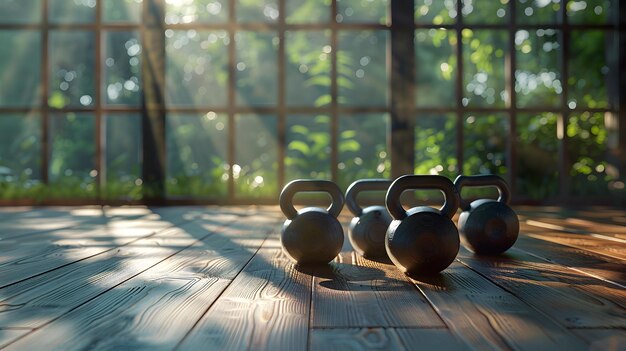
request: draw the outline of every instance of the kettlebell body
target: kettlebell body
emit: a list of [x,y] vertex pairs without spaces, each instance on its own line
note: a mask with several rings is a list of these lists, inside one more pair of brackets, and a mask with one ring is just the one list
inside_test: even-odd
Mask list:
[[[455,181],[455,186],[459,195],[463,211],[459,217],[458,224],[459,231],[464,245],[477,254],[484,254],[488,255],[503,253],[513,246],[517,239],[519,232],[519,221],[517,215],[508,205],[510,197],[510,192],[506,183],[503,179],[495,175],[478,175],[476,176],[458,176]],[[500,194],[498,200],[486,199],[480,199],[467,203],[461,199],[461,189],[466,186],[495,186]]]
[[[402,271],[410,275],[435,274],[445,269],[454,261],[460,247],[459,233],[451,219],[458,207],[458,199],[456,195],[454,186],[450,180],[442,176],[424,175],[407,175],[394,180],[387,193],[386,200],[387,208],[394,219],[387,230],[385,245],[388,254],[393,263]],[[439,210],[426,206],[415,207],[405,212],[400,203],[400,196],[402,192],[409,189],[439,189],[445,194],[445,203]]]
[[387,256],[385,245],[385,238],[387,229],[392,220],[387,210],[384,206],[370,206],[362,209],[357,203],[356,198],[358,194],[363,191],[386,191],[391,183],[391,181],[386,179],[364,179],[356,181],[349,186],[346,195],[346,204],[349,209],[355,216],[352,220],[349,226],[349,239],[355,251],[360,255],[369,258],[383,258]]
[[[280,195],[279,203],[283,212],[287,217],[281,232],[281,242],[284,252],[293,260],[300,264],[306,264],[327,263],[331,261],[338,255],[342,248],[344,239],[343,229],[337,218],[344,204],[344,197],[338,186],[333,182],[321,180],[294,180],[286,185]],[[332,202],[328,209],[323,209],[315,207],[309,207],[296,211],[293,205],[293,196],[299,192],[328,192],[331,196]]]

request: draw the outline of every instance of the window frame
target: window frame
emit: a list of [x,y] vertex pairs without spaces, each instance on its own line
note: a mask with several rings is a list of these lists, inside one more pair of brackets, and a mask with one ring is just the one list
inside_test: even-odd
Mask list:
[[[468,113],[507,113],[509,120],[508,142],[506,147],[507,180],[514,191],[516,202],[533,202],[517,191],[515,181],[517,166],[516,123],[519,113],[552,112],[558,114],[557,127],[559,148],[558,163],[560,191],[555,198],[542,199],[543,202],[569,203],[577,200],[570,195],[569,161],[566,150],[568,141],[566,130],[569,116],[583,111],[613,114],[619,122],[617,147],[611,150],[622,178],[626,172],[626,119],[620,112],[626,109],[626,39],[624,33],[626,18],[626,7],[617,2],[619,21],[614,24],[569,24],[565,0],[560,5],[558,24],[520,24],[516,18],[517,1],[511,0],[508,4],[509,21],[501,24],[468,24],[458,15],[453,24],[419,24],[414,17],[415,0],[389,0],[388,24],[337,22],[338,0],[331,0],[330,17],[328,23],[286,24],[286,0],[277,0],[280,15],[275,23],[238,23],[236,16],[236,1],[228,1],[228,21],[222,24],[203,23],[165,24],[165,0],[143,0],[142,5],[142,20],[138,23],[104,23],[102,16],[103,0],[96,1],[94,24],[53,24],[48,21],[48,0],[41,0],[42,19],[38,24],[0,24],[0,29],[39,30],[41,34],[41,63],[40,102],[38,106],[19,108],[0,108],[0,114],[36,112],[40,114],[42,135],[41,159],[42,183],[49,184],[50,116],[55,113],[82,112],[94,113],[96,126],[94,132],[97,197],[93,199],[45,199],[44,204],[68,203],[188,204],[275,204],[278,195],[265,199],[249,199],[236,197],[232,166],[229,170],[228,197],[218,199],[165,197],[166,171],[165,119],[168,112],[207,113],[207,108],[182,108],[166,106],[165,98],[165,29],[217,29],[227,31],[230,39],[228,46],[229,75],[228,104],[226,108],[211,108],[212,112],[228,114],[228,164],[235,164],[235,115],[243,113],[269,113],[277,116],[278,124],[278,186],[285,185],[286,121],[289,114],[322,113],[331,116],[331,146],[330,165],[332,180],[337,180],[339,116],[343,114],[370,113],[385,113],[390,116],[391,132],[388,142],[393,177],[413,172],[415,160],[414,152],[416,119],[423,113],[450,113],[456,116],[456,145],[457,171],[463,169],[464,151],[463,118]],[[338,104],[337,63],[337,46],[339,33],[344,30],[380,30],[389,32],[387,45],[388,99],[387,107],[349,107]],[[568,108],[568,94],[570,38],[572,31],[609,30],[618,36],[618,97],[609,97],[617,103],[607,108]],[[48,105],[49,56],[48,38],[51,30],[65,30],[77,29],[93,32],[95,36],[95,103],[92,108],[53,108]],[[561,104],[557,107],[520,108],[516,106],[515,79],[516,61],[515,34],[520,29],[554,29],[559,31],[562,53],[558,59],[562,85]],[[331,102],[327,107],[287,107],[285,95],[285,31],[330,30]],[[503,30],[508,34],[508,49],[504,80],[509,99],[504,107],[492,108],[467,107],[462,105],[464,71],[462,33],[464,29]],[[106,152],[104,143],[104,115],[136,113],[141,115],[143,156],[142,173],[144,196],[141,200],[104,200],[100,190],[106,186]],[[415,102],[416,70],[414,37],[417,29],[441,29],[453,30],[458,38],[454,53],[458,61],[455,76],[456,107],[451,108],[418,108]],[[235,77],[236,50],[234,36],[240,30],[272,31],[278,34],[277,71],[278,94],[276,106],[271,107],[241,107],[236,104]],[[107,31],[138,31],[142,44],[142,99],[139,107],[105,106],[102,92],[103,34]],[[463,0],[457,0],[457,14],[462,13]],[[608,199],[591,199],[603,203]]]

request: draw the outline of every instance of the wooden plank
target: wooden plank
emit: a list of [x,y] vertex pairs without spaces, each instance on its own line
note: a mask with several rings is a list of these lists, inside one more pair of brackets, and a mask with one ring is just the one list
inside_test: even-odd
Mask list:
[[353,252],[343,252],[337,259],[326,266],[316,268],[313,283],[312,312],[312,328],[362,327],[445,327],[445,325],[422,295],[392,263],[381,263],[365,259]]
[[278,350],[306,350],[307,343],[312,276],[304,271],[299,271],[296,267],[280,250],[262,248],[232,283],[224,293],[211,307],[177,349],[194,350],[210,348],[218,350]]
[[558,219],[541,217],[536,219],[522,219],[524,224],[534,227],[567,233],[576,234],[583,234],[597,238],[622,243],[626,243],[626,228],[603,224],[590,222],[576,218]]
[[555,206],[543,206],[539,207],[535,206],[516,206],[515,209],[519,215],[531,218],[565,218],[576,218],[585,219],[593,222],[619,226],[623,226],[626,225],[626,215],[623,208],[616,207],[594,206],[574,209]]
[[[219,209],[215,208],[210,210],[201,207],[148,209],[143,207],[126,207],[112,208],[104,207],[104,213],[106,217],[98,222],[83,223],[75,227],[52,231],[35,233],[31,235],[12,238],[0,241],[0,251],[4,253],[0,259],[0,287],[50,271],[71,263],[126,245],[140,239],[152,236],[163,230],[197,219],[209,220],[219,214]],[[84,211],[95,211],[90,208],[76,208],[67,213],[83,214]]]
[[17,238],[0,241],[0,250],[4,253],[0,259],[0,288],[8,285],[92,256],[126,245],[142,238],[148,238],[174,225],[168,221],[164,221],[152,218],[147,220],[139,219],[129,222],[128,220],[118,221],[113,221],[108,225],[81,225],[77,227],[29,236],[25,238]]
[[462,247],[459,257],[460,261],[525,302],[567,327],[601,328],[620,327],[626,328],[626,289],[558,265],[540,260],[514,248],[505,254],[498,256],[487,257],[474,255],[466,249]]
[[[12,285],[0,290],[0,327],[38,327],[52,320],[74,308],[96,297],[102,293],[142,272],[163,260],[200,240],[217,230],[224,229],[217,216],[213,223],[207,223],[198,227],[183,226],[165,231],[153,237],[140,240],[130,245],[113,250]],[[224,216],[221,220],[226,223],[234,220],[235,216]]]
[[[182,251],[52,322],[11,346],[15,349],[119,349],[173,349],[202,316],[207,307],[215,301],[256,252],[261,245],[271,227],[253,224],[246,225],[239,223],[211,236]],[[241,245],[234,241],[238,238],[249,244],[254,237],[255,245]]]
[[583,272],[596,277],[610,281],[622,286],[626,286],[626,272],[623,261],[578,248],[554,243],[530,237],[522,234],[513,247],[522,250],[545,261],[552,262]]
[[580,350],[586,349],[586,344],[566,329],[524,303],[508,292],[502,289],[456,261],[438,276],[426,277],[413,280],[416,285],[425,295],[453,333],[465,342],[471,348],[485,350]]
[[573,331],[587,341],[590,345],[588,350],[599,351],[621,351],[626,350],[626,330],[622,329],[574,329]]
[[617,242],[595,237],[589,235],[558,232],[542,228],[533,227],[524,223],[520,223],[520,232],[525,235],[542,240],[548,241],[581,249],[622,260],[626,260],[626,243]]
[[11,328],[0,328],[0,349],[4,348],[7,345],[13,342],[17,339],[25,335],[31,331],[31,329]]
[[313,329],[311,332],[311,345],[310,350],[314,351],[339,350],[345,351],[352,350],[356,351],[365,350],[413,350],[417,349],[424,350],[469,350],[463,343],[456,339],[454,335],[447,329],[427,329],[405,328],[348,328],[334,329]]
[[102,223],[104,214],[99,207],[88,207],[76,212],[76,209],[68,208],[55,208],[35,209],[27,207],[14,209],[16,208],[5,209],[0,214],[0,241],[15,237],[24,236],[61,229],[68,228],[87,222]]

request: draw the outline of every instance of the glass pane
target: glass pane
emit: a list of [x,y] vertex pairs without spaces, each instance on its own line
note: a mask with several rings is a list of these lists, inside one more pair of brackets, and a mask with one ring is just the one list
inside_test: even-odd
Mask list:
[[607,145],[608,132],[605,123],[605,113],[596,113],[584,112],[569,117],[567,128],[567,134],[568,138],[567,149],[571,167],[569,172],[571,179],[570,191],[571,195],[584,196],[605,196],[609,194],[609,185],[618,178],[619,172],[606,160],[610,157]]
[[415,130],[415,174],[440,174],[453,178],[458,172],[458,162],[456,156],[456,119],[455,114],[445,114],[441,115],[433,114],[425,114],[417,116]]
[[96,0],[48,0],[49,14],[49,21],[52,23],[90,23],[95,21],[96,13],[95,9],[96,7]]
[[171,30],[169,29],[165,31],[166,37],[166,102],[171,105],[178,106],[226,106],[228,97],[228,51],[227,47],[230,40],[226,31],[219,31]]
[[609,32],[597,30],[588,31],[572,31],[569,64],[569,70],[570,76],[568,81],[569,89],[568,107],[573,108],[605,108],[609,106],[607,87],[612,80],[617,79],[618,72],[614,65],[618,56],[615,41],[616,36]]
[[388,85],[386,54],[386,44],[388,35],[387,31],[364,31],[342,31],[339,35],[339,49],[337,60],[339,103],[343,105],[358,106],[386,106]]
[[331,50],[328,31],[287,31],[285,35],[286,67],[286,101],[289,106],[314,106],[318,107],[330,104],[331,100],[330,90],[331,82],[331,61],[329,55]]
[[43,186],[40,180],[42,174],[41,167],[41,120],[39,115],[33,114],[2,114],[0,118],[0,199],[11,199],[32,196],[41,191]]
[[415,0],[415,17],[416,23],[423,24],[451,24],[455,23],[457,16],[457,0]]
[[388,0],[337,0],[337,8],[338,12],[336,16],[337,22],[354,23],[354,22],[363,23],[375,23],[386,24],[387,22]]
[[236,142],[235,165],[233,165],[233,174],[235,185],[236,196],[243,198],[275,198],[278,194],[278,167],[277,122],[276,116],[247,114],[235,116],[236,130]]
[[561,22],[559,14],[561,7],[561,0],[517,0],[516,13],[517,21],[522,24],[544,24],[559,23]]
[[166,118],[167,127],[166,132],[167,156],[167,175],[166,192],[168,196],[179,196],[213,198],[225,197],[228,192],[228,119],[226,115],[209,112],[203,115],[199,114],[168,114]]
[[457,40],[457,36],[453,31],[432,29],[425,30],[417,30],[415,34],[416,70],[417,85],[415,90],[416,94],[416,105],[419,107],[452,107],[456,106],[456,96],[455,89],[457,62],[457,58],[455,54],[455,48]]
[[551,29],[530,30],[523,30],[517,31],[515,37],[515,43],[517,55],[517,68],[515,72],[515,89],[517,96],[517,107],[547,106],[558,107],[561,102],[562,86],[559,59],[562,55],[562,50],[558,38],[558,31]]
[[104,74],[103,89],[106,104],[127,105],[139,105],[141,102],[141,57],[142,49],[140,41],[140,34],[136,32],[111,31],[104,33]]
[[97,174],[95,167],[95,119],[92,113],[69,113],[62,115],[50,115],[50,143],[49,172],[50,186],[48,190],[50,197],[72,198],[92,197],[96,195],[96,189],[95,178]]
[[567,11],[568,21],[572,24],[595,24],[618,23],[618,17],[620,9],[618,9],[618,1],[614,0],[584,0],[574,1],[570,0],[567,4]]
[[505,81],[505,56],[507,49],[508,35],[506,31],[498,30],[477,30],[463,29],[462,34],[463,38],[464,82],[464,97],[462,101],[464,106],[477,107],[504,107],[508,99]]
[[339,161],[337,165],[338,171],[338,185],[345,190],[354,180],[365,178],[390,178],[390,154],[388,148],[388,139],[390,127],[390,120],[388,114],[361,114],[359,115],[348,115],[340,116],[339,123],[339,134],[338,147]]
[[236,14],[238,22],[276,22],[279,16],[278,5],[277,0],[236,0]]
[[41,21],[41,15],[42,13],[41,0],[0,0],[0,23],[5,24],[19,24],[36,23]]
[[464,121],[464,143],[463,147],[464,155],[464,160],[463,173],[468,175],[475,174],[495,174],[503,176],[507,173],[506,158],[506,150],[509,137],[508,115],[503,113],[494,113],[481,115],[473,114],[466,115]]
[[515,176],[517,191],[523,197],[540,200],[549,198],[557,195],[559,191],[558,166],[559,142],[557,138],[557,114],[548,112],[537,114],[517,114],[517,167]]
[[130,22],[137,23],[141,21],[142,0],[102,0],[103,12],[103,22]]
[[285,163],[286,181],[301,178],[331,179],[330,138],[330,117],[325,115],[293,115],[287,117],[287,131],[286,140],[287,146]]
[[142,172],[141,168],[142,162],[142,134],[141,116],[138,114],[114,114],[104,116],[105,122],[105,152],[106,184],[101,195],[106,198],[115,199],[121,198],[128,199],[140,199],[142,195],[142,181],[141,176]]
[[26,107],[34,105],[39,105],[39,91],[41,75],[40,69],[41,65],[41,36],[39,32],[27,30],[0,30],[0,107]]
[[49,65],[50,69],[49,86],[49,96],[48,103],[51,107],[56,108],[83,106],[93,106],[95,102],[95,36],[93,32],[81,31],[51,31],[49,39]]
[[308,0],[286,0],[286,22],[290,24],[297,23],[309,23],[328,22],[330,19],[331,0],[318,0],[314,1]]
[[462,9],[463,21],[468,24],[494,24],[507,23],[509,16],[509,0],[503,0],[499,1],[493,0],[462,0]]
[[238,32],[235,37],[236,39],[237,57],[236,62],[236,78],[237,104],[241,106],[274,106],[277,102],[277,92],[278,88],[277,75],[277,62],[278,38],[275,33],[259,32]]
[[199,22],[206,23],[220,23],[228,20],[228,0],[165,0],[166,7],[165,22],[167,24],[175,24]]

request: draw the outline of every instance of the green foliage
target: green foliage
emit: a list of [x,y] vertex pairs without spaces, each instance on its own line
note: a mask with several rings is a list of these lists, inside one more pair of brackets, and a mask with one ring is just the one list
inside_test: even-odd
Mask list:
[[[515,41],[516,58],[515,85],[517,108],[561,107],[563,84],[568,84],[568,106],[578,109],[614,108],[611,80],[616,42],[613,32],[599,29],[571,32],[570,53],[562,52],[561,33],[553,29],[519,30],[512,39],[507,30],[464,29],[460,39],[453,30],[419,29],[415,32],[417,86],[415,100],[418,108],[450,109],[451,114],[417,114],[414,143],[415,173],[424,174],[490,173],[507,175],[511,161],[506,159],[509,143],[515,143],[517,154],[515,179],[518,193],[537,200],[559,195],[559,157],[567,161],[573,196],[623,197],[617,184],[622,181],[611,156],[616,131],[604,114],[583,112],[570,115],[564,126],[567,140],[563,143],[557,135],[558,113],[518,113],[513,121],[508,115],[488,112],[463,114],[460,127],[454,112],[459,97],[467,108],[503,108],[509,105],[505,72],[510,39]],[[235,45],[235,98],[237,107],[275,107],[279,100],[278,59],[285,63],[285,105],[305,109],[331,106],[331,57],[336,54],[338,105],[388,109],[388,30],[339,30],[337,47],[331,47],[331,30],[290,30],[284,34],[285,57],[278,58],[278,33],[265,29],[237,31],[234,43],[225,29],[166,30],[165,97],[168,107],[225,108],[229,100],[229,45]],[[338,143],[332,146],[330,117],[322,114],[288,115],[285,122],[286,159],[278,161],[278,116],[259,115],[167,114],[166,193],[171,197],[221,198],[227,196],[229,179],[232,172],[236,197],[274,198],[278,192],[278,162],[284,162],[287,180],[298,178],[330,178],[334,167],[343,188],[357,178],[390,177],[389,116],[385,114],[349,114],[338,116]],[[90,113],[50,113],[49,187],[41,183],[41,115],[9,114],[0,115],[0,199],[91,198],[138,199],[155,191],[141,179],[141,126],[137,115],[121,116],[114,124],[105,116],[106,158],[103,187],[96,185],[95,117]],[[141,105],[141,45],[138,33],[112,29],[103,33],[101,43],[95,43],[92,31],[58,29],[50,33],[48,104],[52,109],[92,108],[100,97],[104,106],[119,105],[135,107]],[[508,13],[510,1],[464,0],[462,14],[457,14],[455,0],[432,1],[416,0],[415,13],[417,23],[453,24],[460,15],[466,23],[506,23],[515,15],[519,24],[556,23],[561,6],[566,6],[569,23],[599,24],[612,23],[617,2],[605,0],[563,1],[516,0],[517,14]],[[40,101],[41,33],[36,30],[4,30],[0,31],[0,108],[29,108]],[[166,2],[165,24],[205,23],[222,25],[228,21],[228,0],[192,0],[181,3]],[[339,23],[388,23],[388,0],[337,0]],[[285,3],[287,24],[326,23],[335,15],[330,13],[330,1],[290,0]],[[236,22],[278,22],[278,0],[236,0]],[[94,7],[63,0],[50,1],[51,23],[92,23],[96,13]],[[40,0],[4,0],[0,6],[0,23],[38,23],[41,12],[24,10],[40,6]],[[138,0],[104,1],[104,23],[140,23]],[[457,61],[456,46],[462,40],[464,72],[462,96],[456,97]],[[235,128],[235,164],[228,165],[228,129]],[[559,56],[568,55],[569,79],[561,82]],[[459,170],[457,155],[457,133],[463,133],[463,169]],[[95,96],[95,70],[102,69],[102,97]],[[105,63],[95,61],[95,45],[101,45]],[[509,122],[515,121],[515,140],[508,140]],[[331,149],[337,147],[338,164],[331,164]]]

